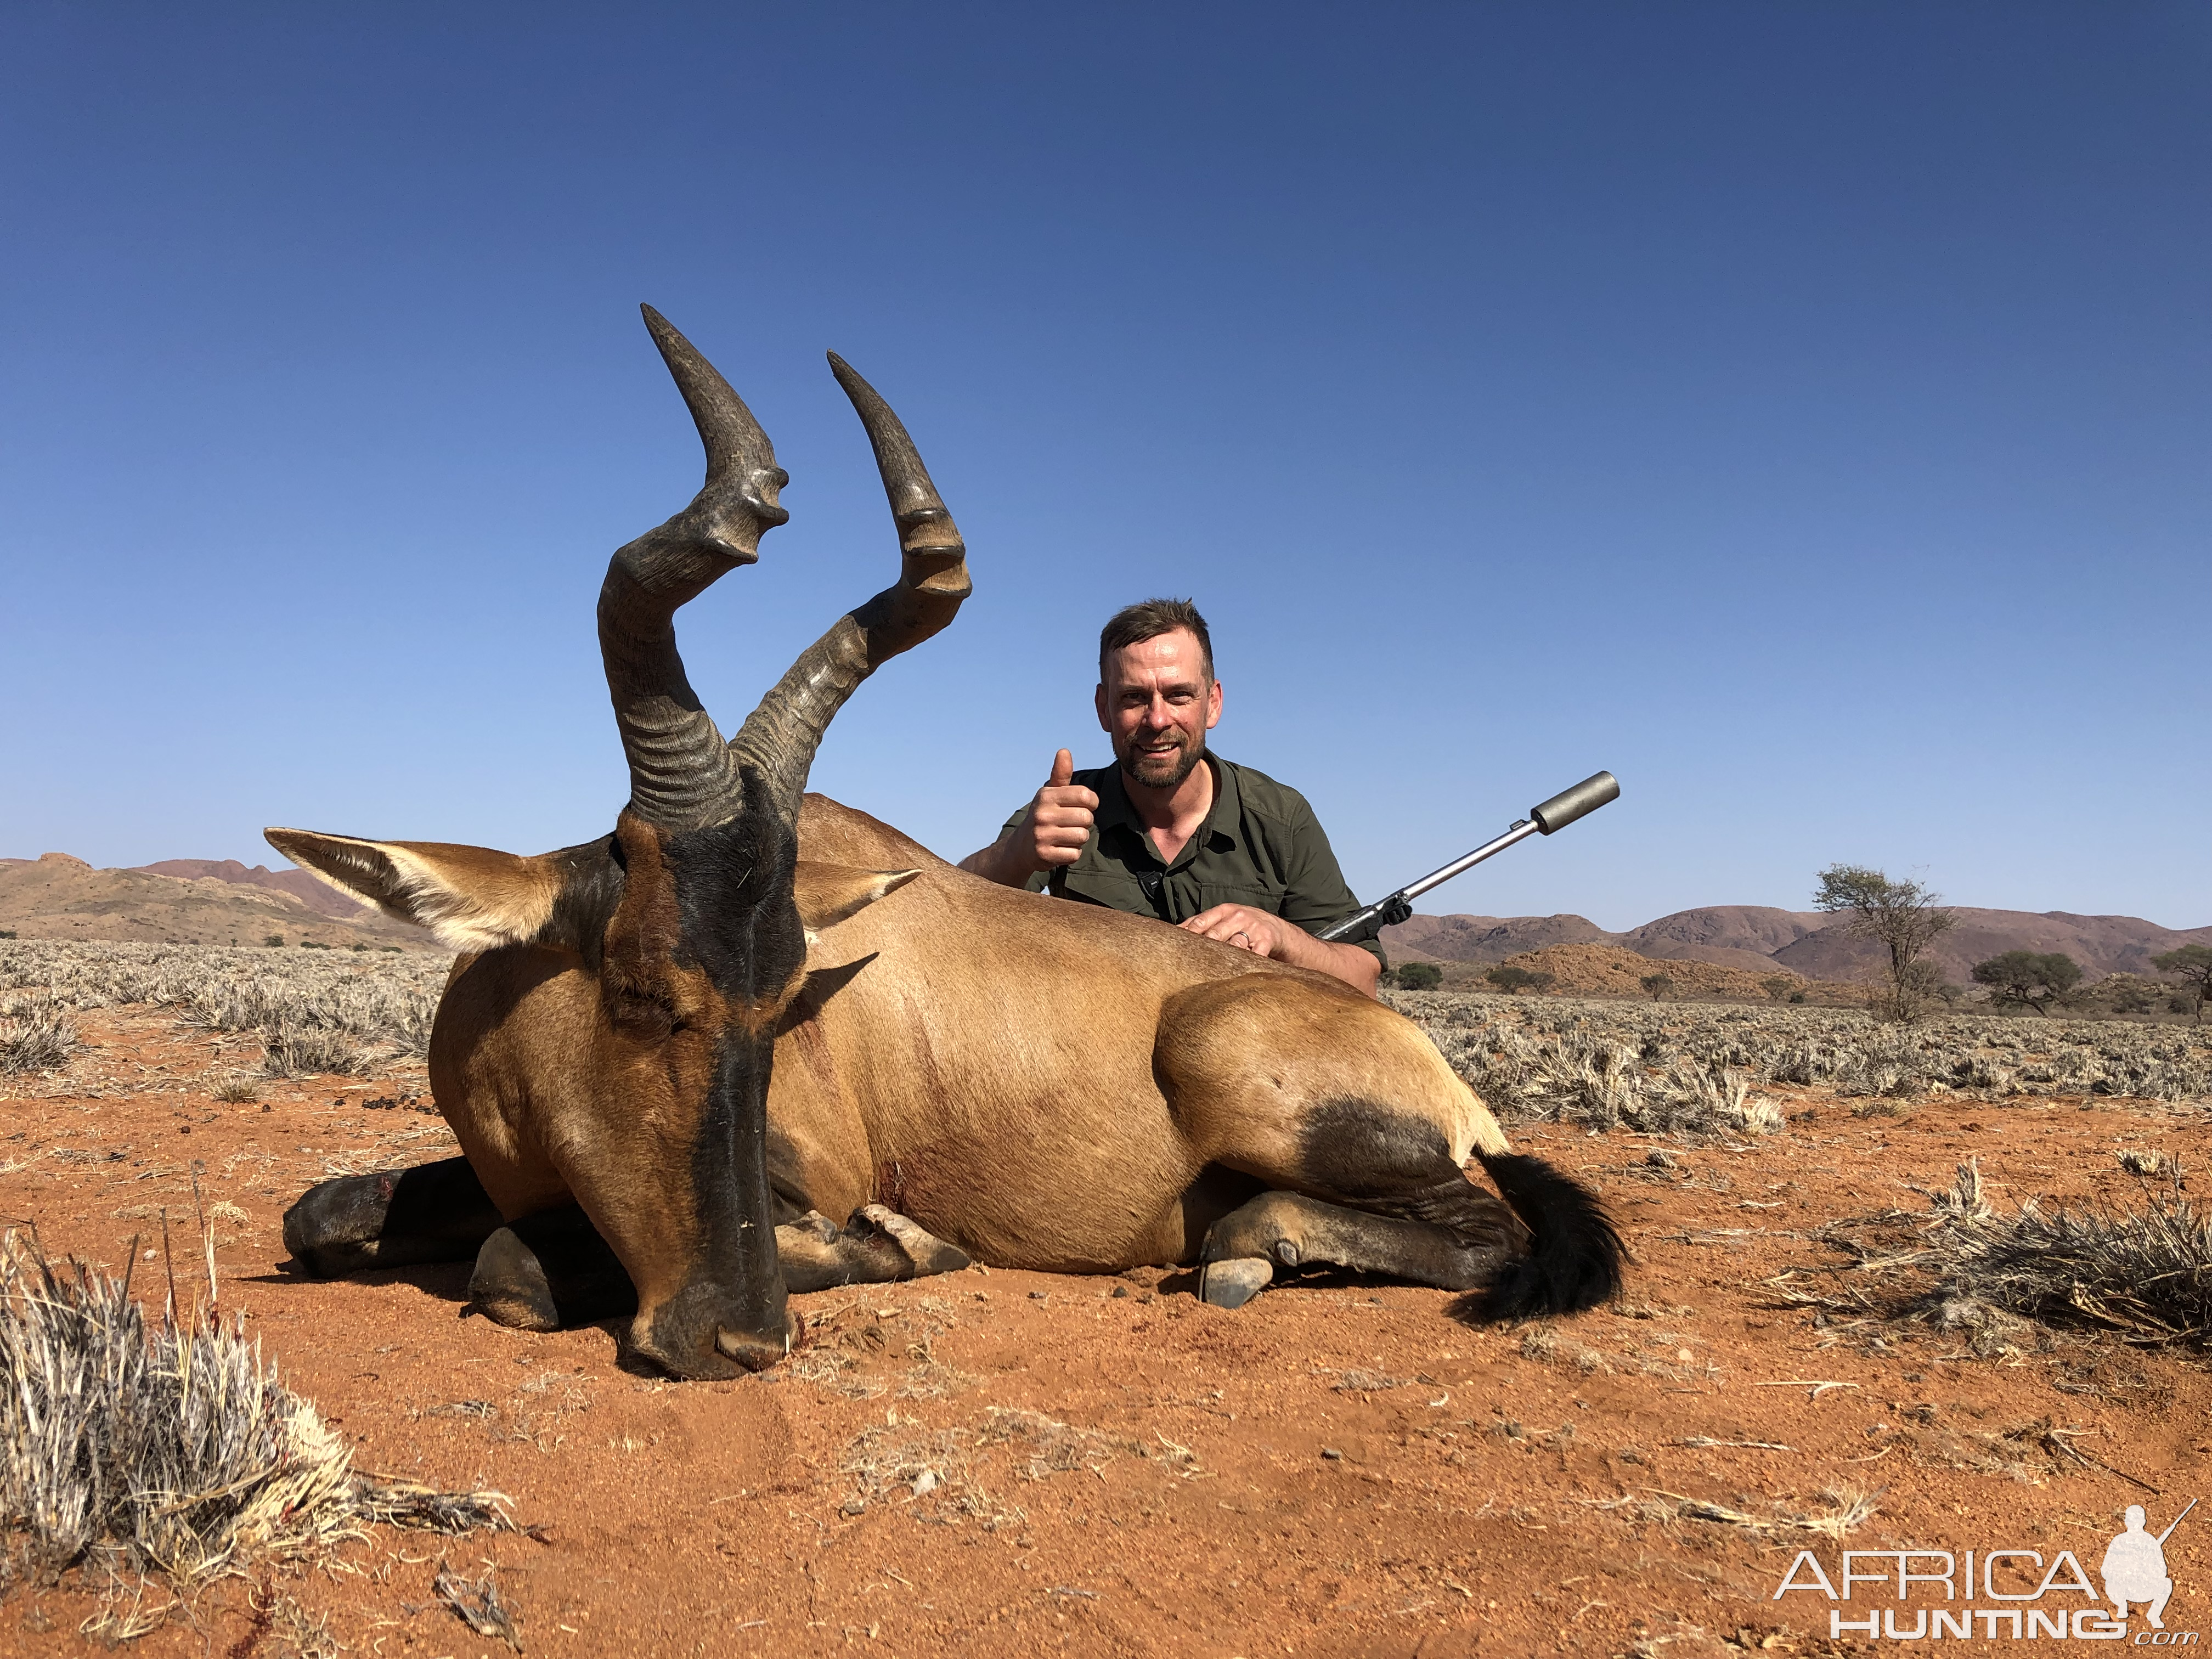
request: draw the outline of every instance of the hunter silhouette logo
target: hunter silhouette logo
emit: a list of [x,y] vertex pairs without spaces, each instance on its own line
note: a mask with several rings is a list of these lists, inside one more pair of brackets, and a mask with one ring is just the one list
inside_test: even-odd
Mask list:
[[2106,1599],[2112,1602],[2121,1620],[2127,1619],[2130,1601],[2147,1601],[2147,1620],[2154,1630],[2164,1630],[2162,1614],[2174,1588],[2164,1560],[2163,1544],[2197,1501],[2193,1498],[2166,1530],[2154,1536],[2145,1532],[2146,1512],[2141,1505],[2131,1505],[2125,1510],[2125,1530],[2112,1540],[2100,1566]]
[[[2183,1647],[2198,1644],[2198,1632],[2166,1630],[2163,1616],[2176,1588],[2165,1558],[2164,1545],[2197,1504],[2193,1498],[2160,1533],[2151,1533],[2142,1505],[2126,1508],[2124,1530],[2112,1536],[2099,1565],[2103,1596],[2073,1551],[2062,1549],[2047,1561],[2039,1551],[2015,1548],[1978,1550],[1900,1549],[1844,1551],[1833,1580],[1812,1550],[1799,1550],[1772,1595],[1777,1601],[1794,1591],[1821,1595],[1834,1604],[1889,1600],[1891,1607],[1853,1607],[1864,1617],[1849,1618],[1841,1605],[1830,1607],[1828,1636],[1860,1635],[1870,1640],[2014,1639],[2116,1640],[2142,1647]],[[2130,1607],[2141,1609],[2144,1626],[2130,1632]]]

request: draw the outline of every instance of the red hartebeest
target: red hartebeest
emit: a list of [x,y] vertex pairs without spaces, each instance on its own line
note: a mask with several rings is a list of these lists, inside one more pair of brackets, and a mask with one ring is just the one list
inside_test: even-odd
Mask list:
[[[270,830],[272,844],[342,888],[428,927],[459,951],[430,1044],[431,1085],[466,1158],[319,1185],[286,1215],[286,1243],[313,1272],[475,1255],[474,1303],[501,1322],[540,1328],[634,1307],[626,1352],[683,1377],[764,1365],[789,1348],[787,1291],[989,1264],[1079,1273],[1199,1261],[1206,1299],[1237,1306],[1283,1266],[1321,1261],[1480,1293],[1495,1313],[1580,1309],[1618,1291],[1620,1244],[1590,1194],[1534,1158],[1512,1153],[1488,1110],[1409,1021],[1340,983],[1141,918],[1011,890],[964,873],[868,816],[802,792],[811,757],[833,713],[873,668],[945,626],[969,589],[962,542],[902,425],[864,380],[830,358],[869,434],[901,537],[902,580],[831,628],[726,744],[690,689],[672,641],[672,611],[734,565],[752,562],[787,479],[746,406],[690,343],[647,307],[646,318],[702,434],[708,478],[690,509],[615,554],[599,604],[600,639],[633,788],[611,836],[541,856]],[[1503,1199],[1462,1172],[1476,1157]]]

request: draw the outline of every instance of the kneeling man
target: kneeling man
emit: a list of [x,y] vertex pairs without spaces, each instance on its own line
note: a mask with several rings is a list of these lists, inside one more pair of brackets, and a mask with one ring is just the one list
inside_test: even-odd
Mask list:
[[1058,750],[1048,783],[1008,819],[998,841],[962,861],[961,867],[992,880],[1150,916],[1279,961],[1328,973],[1371,995],[1383,963],[1378,945],[1323,942],[1312,935],[1360,908],[1307,801],[1293,789],[1207,751],[1206,734],[1218,721],[1224,702],[1205,621],[1189,601],[1155,599],[1123,609],[1102,630],[1097,714],[1113,746],[1115,765],[1076,771],[1069,750]]

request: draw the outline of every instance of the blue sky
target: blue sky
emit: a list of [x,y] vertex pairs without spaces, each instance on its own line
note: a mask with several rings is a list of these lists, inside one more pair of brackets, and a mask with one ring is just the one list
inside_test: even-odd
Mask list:
[[1817,868],[1843,860],[1920,874],[1958,902],[2212,923],[2212,758],[2203,674],[2212,625],[2212,11],[2187,4],[622,8],[21,6],[0,17],[0,853],[271,860],[262,824],[544,849],[605,830],[626,792],[591,629],[605,558],[697,487],[698,446],[635,311],[649,300],[690,334],[751,403],[791,474],[792,523],[681,619],[692,678],[726,728],[833,617],[890,579],[896,547],[862,436],[821,359],[837,349],[902,411],[969,539],[977,591],[954,628],[863,687],[824,744],[814,784],[959,857],[1041,781],[1055,746],[1106,757],[1089,708],[1098,623],[1133,598],[1188,593],[1210,615],[1229,705],[1216,746],[1304,790],[1364,896],[1425,872],[1599,766],[1623,779],[1620,804],[1429,896],[1428,910],[1583,915],[1616,928],[1701,902],[1806,904]]

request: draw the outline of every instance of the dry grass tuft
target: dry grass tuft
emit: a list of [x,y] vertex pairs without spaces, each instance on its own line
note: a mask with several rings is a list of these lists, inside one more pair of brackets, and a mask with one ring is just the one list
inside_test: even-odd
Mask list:
[[1869,1243],[1859,1244],[1837,1229],[1829,1236],[1860,1256],[1857,1267],[1897,1281],[1901,1288],[1880,1311],[1968,1334],[1978,1352],[2011,1346],[2007,1314],[2043,1323],[2103,1329],[2135,1343],[2212,1345],[2212,1224],[2175,1188],[2163,1193],[2147,1190],[2141,1209],[2044,1207],[2031,1199],[2010,1214],[1998,1212],[1983,1194],[1978,1164],[1960,1164],[1953,1187],[1929,1194],[1929,1211],[1917,1218],[1893,1212],[1858,1219]]
[[434,1590],[476,1634],[504,1641],[518,1653],[522,1647],[516,1609],[501,1597],[497,1581],[497,1568],[493,1566],[480,1580],[471,1581],[441,1565],[434,1582]]
[[18,1074],[53,1070],[66,1064],[78,1041],[74,1025],[58,1003],[50,997],[11,1000],[0,1012],[0,1073]]
[[14,1231],[0,1237],[0,1516],[13,1539],[5,1571],[52,1575],[76,1566],[111,1585],[107,1633],[122,1639],[156,1625],[170,1606],[145,1607],[147,1581],[158,1577],[179,1595],[254,1559],[313,1558],[379,1521],[453,1531],[509,1525],[496,1493],[441,1494],[354,1473],[346,1449],[307,1402],[286,1390],[242,1328],[209,1316],[149,1318],[125,1278],[117,1280],[74,1261],[58,1266]]

